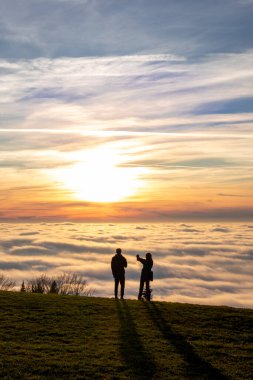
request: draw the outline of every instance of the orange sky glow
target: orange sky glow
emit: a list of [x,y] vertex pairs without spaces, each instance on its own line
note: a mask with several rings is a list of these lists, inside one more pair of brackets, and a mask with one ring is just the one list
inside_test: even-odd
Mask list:
[[[16,151],[9,141],[8,164],[1,168],[2,176],[0,195],[2,200],[1,215],[2,220],[45,220],[107,221],[143,221],[148,220],[157,221],[190,220],[247,220],[251,218],[252,196],[250,153],[252,140],[243,136],[227,137],[224,131],[220,134],[160,134],[156,136],[147,134],[116,136],[111,133],[91,137],[79,132],[70,134],[17,131],[12,134],[13,144],[17,144],[21,139],[31,146]],[[60,148],[47,148],[45,144],[58,142],[63,137]],[[67,138],[72,140],[69,144]]]

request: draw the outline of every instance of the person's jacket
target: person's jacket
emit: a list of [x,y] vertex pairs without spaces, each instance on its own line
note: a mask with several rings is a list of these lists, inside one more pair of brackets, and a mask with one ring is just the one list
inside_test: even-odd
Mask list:
[[115,277],[119,276],[124,275],[125,271],[124,267],[125,269],[127,266],[127,261],[124,256],[121,255],[121,254],[117,254],[112,258],[111,263],[111,267],[114,278]]
[[143,264],[143,268],[141,274],[142,279],[145,281],[150,280],[151,272],[151,270],[153,266],[153,260],[151,259],[146,259],[138,258],[137,260],[141,262]]

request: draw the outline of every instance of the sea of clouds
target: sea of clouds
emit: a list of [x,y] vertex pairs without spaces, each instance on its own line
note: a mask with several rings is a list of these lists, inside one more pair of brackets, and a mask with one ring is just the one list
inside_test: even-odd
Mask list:
[[113,297],[113,281],[110,265],[111,259],[117,247],[122,248],[123,254],[128,259],[128,267],[126,271],[126,298],[137,298],[141,264],[136,261],[136,253],[143,257],[148,250],[152,253],[154,261],[154,281],[152,285],[154,299],[198,304],[225,305],[239,307],[253,307],[252,293],[253,289],[253,268],[252,264],[253,254],[253,224],[213,224],[209,223],[179,224],[119,224],[57,223],[24,224],[2,223],[0,227],[0,272],[17,281],[18,288],[23,281],[45,273],[51,276],[65,272],[78,272],[86,278],[89,284],[95,291],[95,296]]

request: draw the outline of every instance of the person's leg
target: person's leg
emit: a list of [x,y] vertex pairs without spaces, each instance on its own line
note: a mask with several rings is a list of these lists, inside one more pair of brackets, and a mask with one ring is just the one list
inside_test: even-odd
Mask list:
[[115,277],[115,287],[114,292],[115,298],[118,298],[118,292],[119,278],[117,277]]
[[143,298],[142,297],[143,290],[144,284],[144,280],[143,282],[142,276],[140,280],[140,284],[138,298],[139,299]]
[[150,281],[146,281],[146,297],[149,302],[151,297],[150,288]]
[[121,290],[121,299],[125,298],[124,297],[125,282],[125,276],[123,276],[125,275],[121,276],[120,280]]

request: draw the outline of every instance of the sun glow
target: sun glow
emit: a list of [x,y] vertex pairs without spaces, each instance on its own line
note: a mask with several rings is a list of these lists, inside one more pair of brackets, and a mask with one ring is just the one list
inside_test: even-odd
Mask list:
[[64,188],[71,190],[76,198],[92,202],[114,202],[121,201],[135,194],[139,188],[143,186],[143,180],[139,177],[143,174],[147,172],[147,169],[134,167],[126,167],[122,166],[122,158],[110,152],[99,149],[89,153],[85,152],[82,160],[72,166],[65,169],[57,170],[56,177]]

